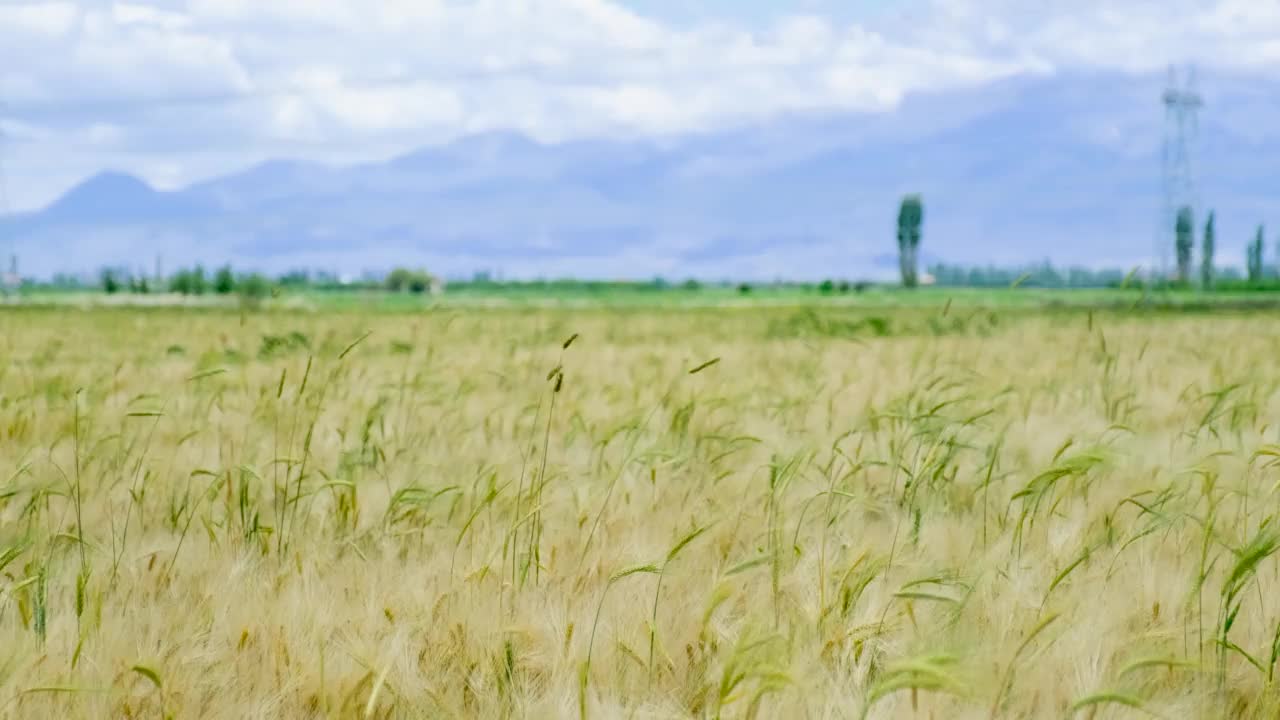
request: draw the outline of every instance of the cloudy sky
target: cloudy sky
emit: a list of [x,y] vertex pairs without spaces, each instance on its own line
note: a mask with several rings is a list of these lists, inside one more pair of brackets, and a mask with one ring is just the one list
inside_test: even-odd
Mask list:
[[547,141],[587,136],[658,135],[717,129],[805,110],[888,112],[912,92],[966,88],[1014,76],[1094,70],[1147,72],[1192,59],[1208,70],[1257,72],[1280,67],[1280,1],[1264,0],[654,0],[107,0],[56,1],[0,0],[0,157],[8,211],[40,207],[76,181],[107,167],[135,172],[159,187],[173,187],[270,157],[284,156],[333,161],[373,159],[480,130],[514,129]]

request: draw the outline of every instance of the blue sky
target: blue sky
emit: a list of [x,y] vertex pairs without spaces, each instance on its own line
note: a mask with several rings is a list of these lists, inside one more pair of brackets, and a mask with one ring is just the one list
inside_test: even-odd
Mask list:
[[979,87],[1012,77],[1086,71],[1150,73],[1174,61],[1197,60],[1210,72],[1268,73],[1280,66],[1280,2],[1266,0],[807,0],[250,0],[0,0],[0,156],[8,211],[39,207],[82,178],[107,167],[130,171],[165,189],[281,156],[337,162],[372,160],[477,131],[514,130],[548,141],[597,136],[659,137],[765,121],[783,114],[812,111],[891,113],[910,94]]

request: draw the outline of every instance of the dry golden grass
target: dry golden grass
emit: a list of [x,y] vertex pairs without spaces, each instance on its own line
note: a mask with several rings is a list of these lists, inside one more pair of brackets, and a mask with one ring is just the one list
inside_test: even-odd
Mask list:
[[897,315],[855,327],[840,317],[787,310],[668,312],[461,312],[409,316],[197,313],[167,310],[6,312],[0,322],[0,718],[691,717],[827,718],[1276,717],[1280,611],[1276,548],[1279,336],[1267,319],[1212,317],[990,317],[953,309],[950,316]]

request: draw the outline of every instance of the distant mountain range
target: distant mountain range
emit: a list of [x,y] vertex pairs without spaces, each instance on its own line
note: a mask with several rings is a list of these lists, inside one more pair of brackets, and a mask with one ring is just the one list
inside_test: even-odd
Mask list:
[[[171,192],[159,192],[132,175],[108,171],[88,179],[42,210],[0,220],[0,239],[16,238],[25,272],[86,271],[106,264],[150,268],[159,254],[168,268],[197,261],[276,271],[305,266],[352,273],[410,263],[457,276],[484,269],[514,276],[767,278],[874,277],[893,272],[896,202],[904,192],[920,191],[926,200],[924,259],[973,264],[1039,262],[1123,267],[1150,261],[1155,250],[1162,123],[1159,76],[1093,75],[1018,79],[961,92],[911,98],[891,114],[790,116],[734,129],[658,140],[596,139],[545,145],[511,132],[477,135],[370,164],[333,167],[302,161],[275,160]],[[1269,219],[1280,228],[1280,79],[1222,78],[1204,83],[1207,104],[1201,121],[1202,197],[1217,210],[1220,254],[1237,265],[1254,226]]]

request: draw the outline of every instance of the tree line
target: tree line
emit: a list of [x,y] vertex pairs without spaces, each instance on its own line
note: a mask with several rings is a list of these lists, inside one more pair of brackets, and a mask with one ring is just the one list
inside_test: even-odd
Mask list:
[[[929,268],[937,284],[957,285],[995,286],[1021,280],[1029,284],[1054,287],[1077,287],[1109,285],[1124,278],[1122,271],[1091,271],[1081,268],[1069,268],[1065,276],[1047,263],[1015,275],[1012,270],[991,268],[960,268],[955,266],[939,265]],[[904,195],[900,203],[897,220],[897,242],[901,282],[904,287],[912,288],[920,284],[917,268],[924,216],[923,200],[919,194]],[[1173,281],[1174,286],[1190,287],[1193,282],[1193,255],[1195,243],[1195,221],[1192,209],[1183,205],[1176,213],[1174,224],[1176,271]],[[1201,242],[1201,258],[1198,281],[1201,288],[1212,289],[1218,279],[1238,279],[1230,268],[1224,269],[1215,266],[1216,240],[1215,212],[1210,211],[1204,225]],[[1264,259],[1265,247],[1265,227],[1260,224],[1246,250],[1246,276],[1249,283],[1257,283],[1263,280],[1267,271]]]
[[[323,273],[313,274],[306,271],[291,271],[273,279],[262,273],[236,273],[229,264],[223,265],[210,273],[201,264],[188,268],[182,268],[163,278],[114,267],[103,268],[98,275],[98,287],[107,294],[130,293],[136,294],[171,293],[189,296],[237,294],[252,297],[264,297],[277,288],[300,287],[350,287],[333,276]],[[378,283],[356,283],[357,286],[371,289],[377,287],[393,292],[419,294],[439,291],[442,285],[438,277],[424,270],[399,267],[392,270]],[[64,275],[54,277],[53,285],[71,288],[82,286],[78,280]]]
[[188,296],[237,294],[252,298],[261,298],[269,294],[274,283],[261,273],[234,273],[230,265],[225,265],[208,274],[203,266],[197,265],[191,268],[179,269],[167,278],[150,277],[144,273],[132,273],[122,268],[103,268],[99,274],[99,284],[102,291],[108,294],[126,293],[143,294],[168,292]]
[[[1221,273],[1215,264],[1216,242],[1216,213],[1210,209],[1204,224],[1201,237],[1201,254],[1198,279],[1193,276],[1196,222],[1191,206],[1182,205],[1177,211],[1174,223],[1176,270],[1173,280],[1178,286],[1189,287],[1197,280],[1203,289],[1213,289]],[[1245,275],[1248,283],[1259,283],[1267,277],[1268,270],[1265,260],[1265,226],[1259,223],[1252,239],[1246,247]]]

